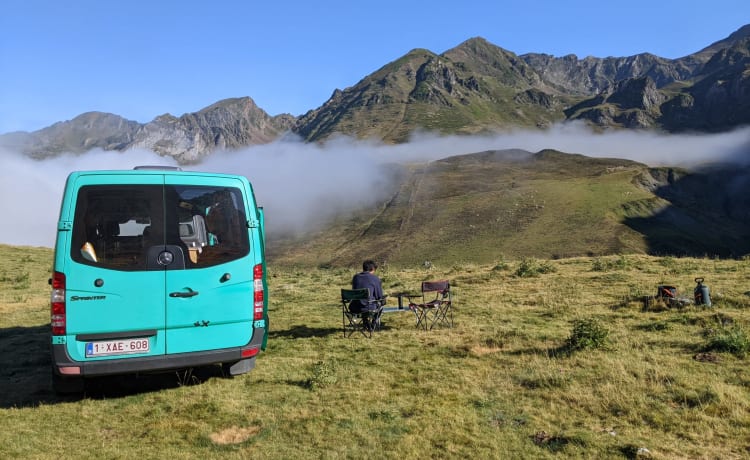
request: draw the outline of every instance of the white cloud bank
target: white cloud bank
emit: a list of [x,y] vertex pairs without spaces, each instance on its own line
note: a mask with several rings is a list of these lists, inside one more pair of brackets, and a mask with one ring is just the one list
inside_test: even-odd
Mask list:
[[[709,162],[750,163],[750,127],[720,134],[671,135],[632,131],[617,131],[594,134],[576,123],[557,126],[547,131],[517,131],[490,136],[453,136],[439,137],[427,134],[417,135],[407,144],[390,145],[339,138],[322,145],[286,140],[231,152],[216,152],[201,164],[182,169],[240,174],[248,177],[253,184],[258,202],[266,209],[268,229],[298,231],[323,220],[336,212],[374,203],[383,198],[380,193],[388,179],[384,166],[389,163],[427,161],[468,153],[515,148],[535,152],[548,148],[595,157],[626,158],[652,165],[694,166]],[[0,201],[5,218],[0,226],[0,244],[53,247],[61,197],[66,177],[73,170],[130,169],[138,165],[176,165],[172,160],[147,151],[129,151],[124,153],[92,151],[82,155],[66,155],[41,161],[33,160],[18,153],[0,149],[2,168],[0,172]]]

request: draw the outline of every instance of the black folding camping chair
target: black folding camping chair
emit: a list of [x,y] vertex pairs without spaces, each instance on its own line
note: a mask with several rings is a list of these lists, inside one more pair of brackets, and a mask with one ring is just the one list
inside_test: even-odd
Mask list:
[[380,319],[383,307],[383,301],[378,299],[371,300],[369,291],[366,287],[361,289],[341,289],[342,313],[343,329],[344,337],[349,337],[356,332],[360,332],[366,337],[371,338],[373,332],[380,329]]
[[426,281],[421,283],[421,299],[414,300],[407,296],[409,303],[409,308],[414,312],[416,319],[416,327],[424,330],[431,329],[437,325],[453,327],[452,296],[450,288],[450,283],[447,279],[438,281]]

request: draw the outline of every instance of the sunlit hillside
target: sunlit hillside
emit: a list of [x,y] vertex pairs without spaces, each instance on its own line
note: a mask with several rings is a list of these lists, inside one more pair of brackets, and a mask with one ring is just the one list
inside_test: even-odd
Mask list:
[[624,254],[678,255],[740,257],[750,252],[750,217],[746,212],[750,193],[750,175],[743,168],[719,169],[708,172],[690,172],[676,168],[653,168],[629,160],[593,158],[549,150],[533,153],[516,150],[503,150],[456,156],[428,163],[414,164],[399,171],[388,196],[378,206],[339,216],[336,221],[316,232],[292,239],[269,235],[269,251],[273,260],[282,265],[355,266],[364,258],[375,258],[383,263],[415,267],[424,263],[491,263],[505,257],[559,258]]

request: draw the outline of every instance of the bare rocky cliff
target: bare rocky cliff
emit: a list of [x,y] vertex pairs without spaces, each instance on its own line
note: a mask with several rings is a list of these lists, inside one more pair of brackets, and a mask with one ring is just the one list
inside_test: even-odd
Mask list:
[[0,136],[0,145],[22,152],[34,158],[41,159],[66,152],[80,153],[93,149],[124,151],[130,149],[139,148],[151,150],[161,155],[174,157],[181,164],[193,163],[219,149],[235,149],[247,146],[268,143],[290,129],[295,118],[290,115],[271,116],[257,106],[251,98],[245,97],[220,101],[197,112],[176,117],[169,114],[161,115],[145,125],[113,114],[98,112],[90,112],[32,133],[18,132]]
[[181,163],[193,163],[214,150],[231,149],[271,142],[287,129],[292,118],[273,118],[260,108],[248,97],[224,100],[194,113],[186,114],[178,118],[168,114],[162,115],[140,127],[129,147],[149,149],[161,155],[174,157]]

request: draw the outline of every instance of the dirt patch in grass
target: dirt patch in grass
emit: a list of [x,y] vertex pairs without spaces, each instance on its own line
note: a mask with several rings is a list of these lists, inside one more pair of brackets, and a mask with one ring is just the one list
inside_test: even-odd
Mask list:
[[471,353],[478,356],[482,356],[499,352],[502,348],[495,346],[477,345],[471,348]]
[[261,428],[259,426],[241,427],[233,426],[216,433],[212,433],[209,437],[215,443],[220,445],[237,444],[244,442],[253,436],[259,433]]

